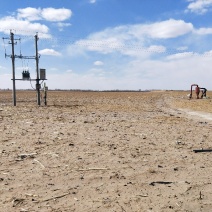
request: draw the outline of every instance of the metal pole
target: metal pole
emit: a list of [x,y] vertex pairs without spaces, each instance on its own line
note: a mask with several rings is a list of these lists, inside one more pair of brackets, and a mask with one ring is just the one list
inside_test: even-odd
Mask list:
[[45,107],[47,104],[47,90],[46,83],[44,83],[44,101]]
[[11,31],[10,33],[10,37],[12,46],[12,53],[11,57],[12,61],[12,72],[13,88],[13,105],[16,106],[16,92],[15,77],[15,62],[14,47],[14,35]]
[[39,76],[39,64],[38,66],[39,62],[38,49],[37,40],[38,42],[38,36],[36,33],[35,37],[35,41],[36,55],[35,60],[36,58],[36,75],[37,73],[36,82],[37,97],[37,103],[38,105],[42,104],[40,102],[40,88],[39,79],[40,81]]

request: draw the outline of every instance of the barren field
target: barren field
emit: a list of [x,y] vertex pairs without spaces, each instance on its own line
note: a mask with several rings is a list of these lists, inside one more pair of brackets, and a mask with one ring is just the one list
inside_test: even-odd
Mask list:
[[48,91],[48,105],[37,107],[36,102],[36,93],[31,91],[17,91],[17,107],[12,106],[12,91],[0,91],[0,196],[0,212],[53,212],[105,212],[161,212],[165,211],[210,212],[212,207],[212,93],[208,91],[208,99],[187,99],[188,92],[166,91],[142,92],[90,92]]

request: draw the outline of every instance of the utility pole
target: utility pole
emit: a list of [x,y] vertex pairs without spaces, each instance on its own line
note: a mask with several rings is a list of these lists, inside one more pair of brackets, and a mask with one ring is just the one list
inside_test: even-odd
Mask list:
[[22,57],[20,56],[15,55],[14,50],[14,45],[18,43],[14,42],[16,40],[21,40],[19,39],[14,39],[14,33],[13,35],[12,30],[10,30],[10,38],[2,38],[5,39],[11,40],[9,42],[9,44],[13,45],[12,46],[12,53],[11,55],[7,55],[5,52],[5,57],[10,57],[12,61],[12,73],[13,89],[13,105],[16,106],[16,85],[15,80],[16,82],[15,75],[15,58]]
[[39,79],[40,81],[39,76],[39,58],[38,51],[38,47],[37,43],[39,38],[38,37],[38,36],[37,32],[35,36],[35,40],[36,56],[35,55],[36,63],[36,76],[37,74],[36,78],[36,82],[37,98],[37,104],[40,105],[40,88]]
[[15,62],[14,47],[14,35],[11,30],[10,34],[10,38],[12,47],[12,53],[11,57],[12,61],[12,72],[13,88],[13,105],[16,106],[16,91],[15,76]]
[[[31,79],[30,77],[30,82],[31,80],[35,80],[36,82],[37,100],[37,104],[40,106],[41,105],[40,94],[40,89],[41,87],[40,82],[39,67],[39,57],[40,57],[38,53],[38,44],[37,44],[39,39],[38,37],[38,33],[36,33],[35,38],[35,45],[36,55],[34,56],[23,56],[22,54],[18,55],[15,55],[14,50],[14,45],[16,44],[15,40],[21,40],[19,39],[14,39],[14,35],[11,30],[10,33],[10,38],[2,38],[4,39],[8,39],[11,41],[8,43],[12,45],[12,53],[11,55],[7,55],[5,51],[5,57],[10,57],[12,60],[12,71],[13,89],[13,103],[15,107],[16,105],[16,88],[15,81],[18,80],[25,80],[24,77],[24,75],[22,76],[23,78],[21,79],[16,79],[15,76],[15,58],[24,59],[35,59],[36,61],[36,79]],[[47,80],[44,78],[42,78],[42,80]]]

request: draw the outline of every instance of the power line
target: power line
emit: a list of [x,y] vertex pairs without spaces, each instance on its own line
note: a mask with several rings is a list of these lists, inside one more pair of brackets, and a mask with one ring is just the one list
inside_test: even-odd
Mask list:
[[[160,43],[158,46],[157,44],[153,47],[144,46],[141,44],[130,43],[130,41],[124,41],[128,43],[124,44],[120,44],[117,42],[104,40],[84,39],[79,37],[69,36],[62,36],[60,35],[56,37],[55,36],[47,38],[46,37],[42,38],[41,36],[40,40],[41,44],[43,41],[46,45],[46,42],[60,44],[77,46],[77,47],[98,48],[102,48],[105,50],[109,49],[121,51],[122,50],[130,50],[148,53],[163,54],[167,55],[178,54],[187,54],[188,52],[193,54],[194,55],[198,54],[203,57],[208,57],[212,56],[212,53],[208,52],[202,54],[196,51],[187,51],[177,50],[177,48],[169,48],[161,46]],[[27,40],[32,39],[32,35],[24,35],[23,37],[22,35],[22,40]],[[24,30],[18,30],[16,31],[21,31],[27,33],[31,33],[34,31]],[[5,43],[4,46],[5,48]]]

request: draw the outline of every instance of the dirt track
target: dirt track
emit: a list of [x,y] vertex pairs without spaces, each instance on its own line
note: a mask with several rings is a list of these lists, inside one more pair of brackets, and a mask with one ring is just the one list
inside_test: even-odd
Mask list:
[[[61,92],[49,91],[48,96],[48,106],[36,107],[36,97],[34,92],[17,92],[17,106],[13,108],[11,92],[0,91],[0,129],[1,133],[0,142],[0,211],[4,212],[23,211],[81,211],[113,211],[117,212],[132,211],[169,211],[210,212],[212,207],[212,177],[211,172],[212,152],[200,153],[193,153],[194,149],[212,149],[212,121],[188,114],[186,111],[194,111],[207,112],[208,117],[212,112],[212,99],[188,100],[185,92]],[[212,96],[210,91],[207,96]]]

